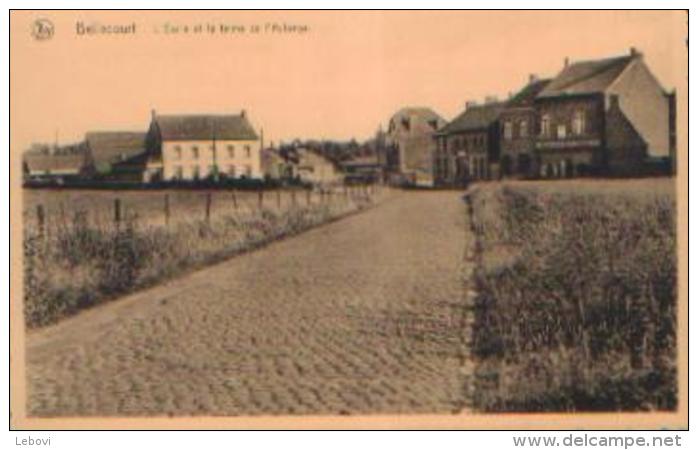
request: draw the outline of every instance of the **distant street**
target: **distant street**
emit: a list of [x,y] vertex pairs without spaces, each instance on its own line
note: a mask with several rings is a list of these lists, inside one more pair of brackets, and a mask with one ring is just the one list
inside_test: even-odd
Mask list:
[[400,192],[377,207],[95,309],[28,335],[27,346],[28,414],[43,416],[88,415],[212,415],[410,413],[449,412],[462,409],[464,382],[460,369],[462,353],[461,333],[466,211],[460,192]]

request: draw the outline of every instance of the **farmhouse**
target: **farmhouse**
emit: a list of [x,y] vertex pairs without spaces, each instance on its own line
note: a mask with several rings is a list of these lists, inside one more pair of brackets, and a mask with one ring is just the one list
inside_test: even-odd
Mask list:
[[650,159],[670,161],[675,151],[675,94],[665,91],[644,62],[642,54],[633,48],[628,55],[604,59],[571,63],[566,60],[563,70],[536,96],[535,106],[539,120],[539,132],[535,143],[541,177],[564,177],[591,172],[605,174],[637,174]]
[[407,107],[401,109],[390,118],[387,132],[385,136],[386,154],[385,158],[389,180],[392,184],[433,184],[433,161],[434,145],[433,134],[446,124],[445,120],[430,108],[422,107]]
[[138,182],[149,181],[144,178],[145,164],[147,160],[146,147],[146,133],[142,132],[114,131],[96,131],[86,133],[85,144],[87,151],[87,162],[90,174],[112,180]]
[[153,111],[151,123],[147,139],[151,161],[162,161],[161,177],[166,180],[195,180],[207,178],[216,179],[220,177],[258,179],[263,177],[261,162],[261,139],[252,126],[244,110],[238,115],[160,115]]
[[442,185],[458,185],[473,179],[487,179],[491,177],[492,173],[491,163],[495,163],[499,157],[500,134],[499,119],[505,105],[490,96],[483,105],[479,105],[474,102],[467,102],[465,111],[438,131],[435,135],[436,150],[434,154],[435,183]]

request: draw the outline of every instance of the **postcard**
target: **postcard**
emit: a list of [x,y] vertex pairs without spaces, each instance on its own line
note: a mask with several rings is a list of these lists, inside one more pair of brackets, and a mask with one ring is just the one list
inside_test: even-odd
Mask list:
[[12,428],[23,429],[684,429],[688,427],[687,201],[688,31],[686,11],[235,11],[21,10],[10,13],[11,373]]

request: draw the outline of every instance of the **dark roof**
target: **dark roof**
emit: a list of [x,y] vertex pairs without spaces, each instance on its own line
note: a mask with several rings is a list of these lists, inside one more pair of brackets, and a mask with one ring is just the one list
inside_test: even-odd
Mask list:
[[628,65],[637,56],[633,55],[589,61],[584,61],[573,63],[564,68],[539,94],[537,98],[545,98],[572,95],[582,95],[600,93],[604,92],[618,77]]
[[439,134],[466,131],[473,131],[487,128],[498,119],[505,106],[503,102],[494,102],[488,104],[471,106],[467,107],[466,110],[445,126],[439,130]]
[[531,106],[538,95],[552,80],[550,79],[541,79],[529,83],[512,97],[512,98],[507,101],[507,107],[524,107]]
[[92,159],[95,164],[111,164],[131,159],[146,152],[145,138],[146,140],[146,133],[140,132],[119,132],[97,131],[86,133],[86,141]]
[[26,151],[23,156],[23,160],[27,167],[30,171],[47,172],[66,171],[79,172],[83,167],[85,163],[85,147],[79,144],[53,148],[46,146],[39,150]]
[[160,131],[161,139],[166,140],[207,140],[211,139],[230,140],[253,140],[259,138],[245,114],[238,115],[157,115],[154,119]]

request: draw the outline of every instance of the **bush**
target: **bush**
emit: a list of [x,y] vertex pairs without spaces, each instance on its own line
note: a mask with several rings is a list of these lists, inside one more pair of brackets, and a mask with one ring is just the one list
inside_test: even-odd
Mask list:
[[[474,199],[474,220],[483,254],[475,279],[479,292],[474,330],[474,353],[478,359],[476,407],[490,411],[634,410],[671,409],[676,408],[676,259],[675,202],[671,195],[645,197],[628,193],[600,193],[581,190],[556,192],[519,187],[505,187],[485,194],[490,202],[496,201],[496,214],[485,212],[483,199]],[[506,259],[491,257],[505,246],[510,250]]]

